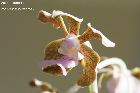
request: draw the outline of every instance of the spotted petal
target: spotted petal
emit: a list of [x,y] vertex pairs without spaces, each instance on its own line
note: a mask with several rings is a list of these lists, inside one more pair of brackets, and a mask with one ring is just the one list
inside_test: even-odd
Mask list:
[[60,46],[60,45],[64,39],[57,39],[59,40],[55,40],[51,42],[46,46],[45,51],[45,55],[44,60],[58,59],[62,58],[63,56],[64,58],[64,55],[59,53],[58,50]]
[[55,59],[49,60],[45,60],[39,65],[43,68],[47,68],[46,67],[54,65],[57,65],[61,68],[62,72],[62,73],[65,77],[67,74],[67,72],[65,68],[72,68],[78,65],[78,62],[74,62],[76,61],[66,56],[65,56],[59,59],[53,60]]
[[56,11],[54,10],[52,14],[53,17],[62,16],[66,16],[68,23],[69,27],[68,31],[70,32],[68,33],[74,33],[72,34],[78,35],[79,33],[80,25],[83,20],[84,19],[80,19],[74,16],[67,13],[65,13],[61,11]]
[[38,18],[41,22],[46,23],[48,22],[53,24],[53,26],[57,28],[61,28],[65,35],[65,36],[68,35],[68,32],[65,25],[62,17],[60,16],[59,15],[54,17],[54,14],[51,14],[45,11],[41,10],[39,13]]
[[[49,43],[45,49],[45,55],[44,59],[41,63],[40,65],[44,72],[45,72],[56,75],[62,75],[66,76],[69,70],[76,66],[77,66],[78,62],[77,60],[73,59],[73,58],[66,55],[64,55],[58,52],[58,48],[59,49],[61,44],[64,39],[58,39],[60,40],[56,40]],[[83,57],[83,56],[79,54],[78,59],[82,59]]]
[[116,44],[111,41],[106,37],[99,31],[95,29],[92,27],[91,27],[90,23],[88,23],[88,27],[86,31],[80,36],[78,37],[80,41],[80,43],[82,43],[90,39],[94,39],[101,40],[103,45],[107,47],[114,47],[115,45]]
[[80,78],[77,82],[78,85],[84,87],[85,86],[89,86],[92,82],[93,84],[93,82],[96,78],[96,67],[100,59],[99,55],[89,47],[83,44],[82,44],[80,48],[80,52],[84,55],[85,66],[84,67],[83,72]]

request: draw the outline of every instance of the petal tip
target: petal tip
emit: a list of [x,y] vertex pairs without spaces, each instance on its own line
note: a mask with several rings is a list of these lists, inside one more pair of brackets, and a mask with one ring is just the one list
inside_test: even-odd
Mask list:
[[102,44],[107,47],[115,47],[115,43],[111,41],[98,30],[92,27],[91,28],[91,23],[89,23],[87,24],[90,29],[92,29],[93,32],[99,34],[101,36]]

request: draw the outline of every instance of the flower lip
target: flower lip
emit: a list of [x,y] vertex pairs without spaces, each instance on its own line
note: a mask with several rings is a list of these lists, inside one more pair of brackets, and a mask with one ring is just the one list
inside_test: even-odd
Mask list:
[[49,66],[56,65],[58,65],[61,69],[64,76],[68,75],[67,74],[66,68],[72,68],[78,65],[78,62],[71,58],[66,56],[63,57],[59,59],[54,60],[56,59],[47,60],[43,60],[41,64],[40,65],[41,68],[43,69]]
[[73,34],[70,34],[66,36],[66,37],[62,42],[59,49],[58,50],[59,53],[65,55],[78,61],[78,58],[80,57],[78,57],[80,53],[78,52],[80,47],[80,43],[77,37]]
[[65,56],[59,59],[55,59],[57,60],[54,59],[48,60],[43,60],[41,64],[40,63],[40,67],[44,68],[48,66],[59,64],[61,64],[65,67],[68,68],[75,67],[78,63],[73,59],[69,57]]

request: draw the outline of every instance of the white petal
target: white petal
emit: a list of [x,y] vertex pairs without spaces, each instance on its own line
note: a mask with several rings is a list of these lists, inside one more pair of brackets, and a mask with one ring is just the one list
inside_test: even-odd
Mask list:
[[117,77],[113,78],[110,78],[110,79],[107,83],[108,92],[111,93],[117,93],[115,92],[116,88],[117,84],[118,84],[119,78],[115,78]]
[[131,74],[128,70],[126,73],[118,73],[117,77],[113,77],[109,80],[108,85],[108,87],[109,93],[140,93],[140,92],[138,92],[140,86],[138,85],[140,85],[140,81],[133,76]]
[[140,82],[138,86],[137,84],[137,88],[136,88],[134,93],[140,93],[139,89],[140,91]]
[[120,78],[120,80],[117,86],[116,91],[115,93],[135,93],[136,88],[137,88],[140,83],[140,81],[138,80],[130,74],[131,75],[122,75]]

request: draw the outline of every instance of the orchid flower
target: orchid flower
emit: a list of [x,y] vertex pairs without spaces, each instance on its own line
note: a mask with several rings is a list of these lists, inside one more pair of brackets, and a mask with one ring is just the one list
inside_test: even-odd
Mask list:
[[[112,70],[108,70],[108,72],[112,73],[112,77],[108,80],[107,86],[108,90],[109,93],[140,93],[140,79],[135,76],[140,76],[140,72],[140,70],[138,71],[139,70],[135,70],[132,72],[131,70],[127,69],[127,67],[123,60],[122,60],[118,58],[110,58],[108,59],[107,59],[103,61],[101,61],[97,68],[99,69],[103,69],[108,66],[112,66],[113,68]],[[138,72],[139,72],[138,74],[137,72]],[[100,70],[99,71],[100,73]]]
[[[55,40],[49,43],[45,49],[45,55],[44,59],[41,64],[42,70],[45,72],[55,75],[62,75],[66,76],[69,71],[74,67],[78,65],[81,61],[85,64],[83,70],[83,72],[80,78],[77,82],[77,85],[84,87],[85,86],[89,86],[96,78],[96,67],[100,60],[100,56],[92,49],[90,44],[88,41],[88,40],[93,39],[97,40],[101,40],[102,44],[107,47],[114,47],[115,45],[115,43],[114,43],[107,38],[99,31],[93,28],[90,23],[88,23],[86,31],[81,35],[79,35],[79,33],[80,25],[83,20],[76,17],[67,13],[65,13],[61,11],[53,11],[52,14],[42,10],[39,13],[38,19],[42,22],[45,23],[52,23],[54,27],[59,28],[63,31],[65,37],[57,40]],[[63,20],[63,16],[66,17],[68,24],[68,31],[65,24]]]

